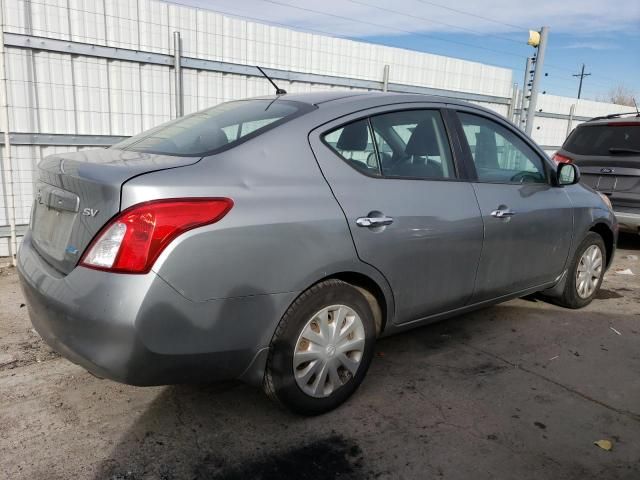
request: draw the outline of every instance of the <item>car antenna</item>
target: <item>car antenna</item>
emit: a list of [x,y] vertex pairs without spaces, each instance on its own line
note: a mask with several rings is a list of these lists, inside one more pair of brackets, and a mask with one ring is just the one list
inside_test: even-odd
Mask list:
[[288,93],[283,89],[279,88],[275,83],[263,70],[260,66],[256,66],[256,67],[260,72],[273,86],[276,90],[276,95],[282,95]]

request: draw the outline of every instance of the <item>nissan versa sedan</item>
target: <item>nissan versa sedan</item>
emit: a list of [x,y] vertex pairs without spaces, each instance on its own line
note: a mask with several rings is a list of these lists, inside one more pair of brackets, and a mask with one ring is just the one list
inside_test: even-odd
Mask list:
[[333,409],[353,394],[367,372],[378,338],[492,304],[537,292],[568,308],[581,308],[593,300],[614,253],[618,225],[607,199],[579,182],[579,168],[572,164],[555,165],[540,148],[505,119],[489,110],[453,99],[405,94],[334,92],[266,97],[225,103],[160,126],[105,149],[53,155],[39,163],[37,191],[30,227],[19,252],[18,269],[34,327],[53,349],[97,375],[136,386],[237,379],[261,386],[270,396],[295,412],[312,415]]

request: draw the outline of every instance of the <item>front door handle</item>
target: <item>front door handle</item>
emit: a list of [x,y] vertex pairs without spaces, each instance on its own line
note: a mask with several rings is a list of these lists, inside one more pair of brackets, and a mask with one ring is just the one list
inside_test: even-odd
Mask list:
[[517,213],[507,208],[505,209],[498,209],[491,212],[491,216],[498,218],[508,218],[513,216]]
[[385,226],[389,225],[393,223],[393,218],[384,216],[380,217],[360,217],[356,219],[356,224],[361,227],[374,227]]

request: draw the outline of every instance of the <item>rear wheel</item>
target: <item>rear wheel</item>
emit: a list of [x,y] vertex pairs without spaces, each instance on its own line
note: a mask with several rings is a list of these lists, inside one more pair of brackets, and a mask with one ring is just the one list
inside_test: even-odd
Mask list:
[[605,270],[606,262],[606,251],[604,242],[601,236],[593,232],[589,232],[578,248],[567,274],[568,275],[563,293],[559,301],[560,304],[569,308],[580,308],[589,305],[597,293],[601,285]]
[[368,301],[359,289],[341,280],[327,280],[316,285],[301,295],[291,306],[282,318],[272,341],[264,381],[264,389],[268,395],[296,413],[311,415],[320,414],[335,408],[345,401],[357,388],[365,376],[372,358],[375,339],[374,313]]

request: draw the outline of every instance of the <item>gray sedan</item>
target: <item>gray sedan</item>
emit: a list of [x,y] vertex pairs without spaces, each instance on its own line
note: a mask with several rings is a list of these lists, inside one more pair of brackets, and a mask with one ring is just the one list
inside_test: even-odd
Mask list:
[[266,97],[226,103],[165,124],[105,149],[53,155],[41,161],[30,228],[19,251],[18,268],[34,327],[55,350],[99,376],[135,385],[148,385],[238,379],[263,387],[272,398],[301,414],[320,414],[343,403],[362,382],[374,354],[375,339],[485,306],[537,292],[565,307],[579,308],[591,302],[613,257],[618,227],[607,199],[579,182],[579,169],[573,164],[554,165],[539,147],[501,116],[477,106],[446,98],[399,94],[334,92]]

